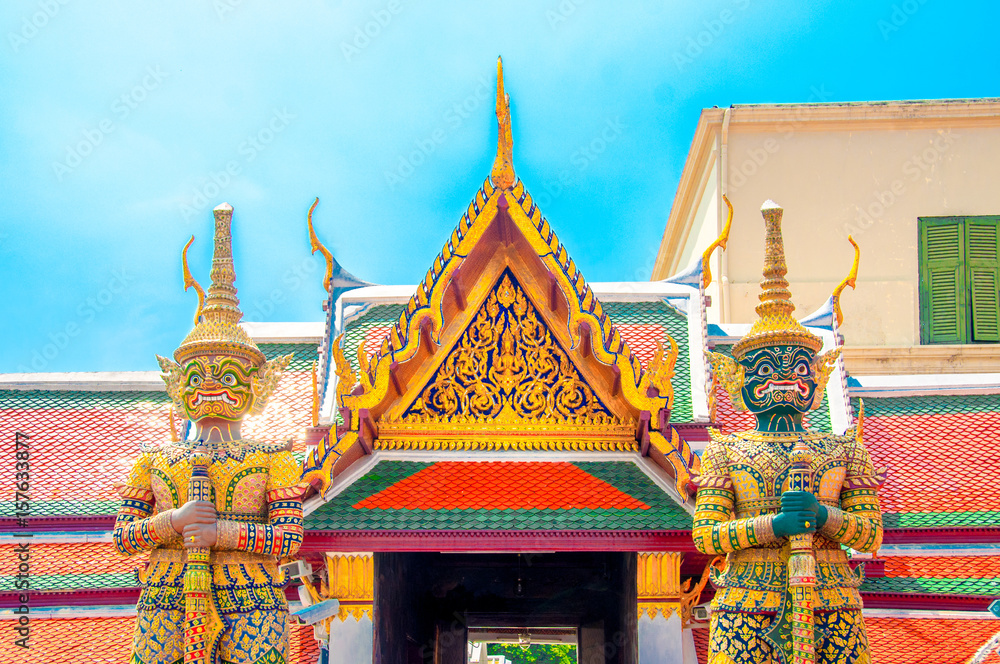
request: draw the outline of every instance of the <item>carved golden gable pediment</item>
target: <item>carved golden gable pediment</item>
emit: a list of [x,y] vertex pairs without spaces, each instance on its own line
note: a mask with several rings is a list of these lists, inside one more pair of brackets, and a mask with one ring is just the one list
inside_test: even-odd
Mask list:
[[406,411],[402,421],[476,422],[582,422],[608,424],[615,418],[585,381],[565,350],[560,347],[539,314],[511,273],[505,271],[470,325],[417,399]]
[[559,342],[514,274],[508,269],[502,273],[460,337],[400,417],[380,421],[380,448],[427,447],[427,441],[438,441],[433,447],[445,446],[454,440],[484,448],[509,448],[512,440],[519,449],[634,449],[634,423],[618,419],[588,383],[566,349]]

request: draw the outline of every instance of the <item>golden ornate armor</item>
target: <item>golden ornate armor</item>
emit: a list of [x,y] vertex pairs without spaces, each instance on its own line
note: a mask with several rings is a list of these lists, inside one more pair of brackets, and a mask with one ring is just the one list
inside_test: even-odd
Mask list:
[[[787,483],[792,448],[800,437],[740,433],[724,436],[713,433],[713,437],[703,454],[693,535],[698,549],[707,554],[728,555],[725,571],[712,580],[719,589],[713,604],[714,608],[735,611],[780,611],[787,584],[788,549],[774,534],[770,523],[780,510],[780,496]],[[827,507],[829,516],[813,540],[816,559],[816,605],[824,610],[862,608],[857,589],[862,580],[853,573],[842,545],[858,551],[874,552],[880,547],[882,535],[880,509],[875,489],[880,481],[863,446],[853,435],[840,436],[813,433],[800,436],[814,454],[811,463],[815,475],[819,502]]]
[[[212,600],[223,629],[218,648],[221,662],[283,662],[286,658],[287,605],[276,561],[295,552],[302,540],[302,518],[299,464],[283,445],[263,445],[238,440],[236,445],[209,446],[212,463],[208,466],[218,512],[218,542],[211,552]],[[183,594],[186,557],[180,535],[170,525],[171,512],[185,503],[192,469],[190,444],[175,444],[140,453],[123,490],[123,505],[116,523],[114,538],[119,551],[130,554],[152,549],[140,600],[133,661],[145,664],[173,664],[183,657]]]
[[864,664],[870,661],[858,587],[864,577],[850,569],[846,548],[867,552],[877,552],[882,540],[881,514],[877,494],[883,476],[875,471],[860,435],[861,425],[842,436],[808,431],[801,425],[804,413],[818,407],[840,348],[818,355],[823,342],[790,316],[794,308],[788,286],[780,224],[782,210],[769,201],[762,210],[767,226],[765,269],[757,321],[733,349],[733,357],[709,353],[715,377],[726,388],[735,407],[753,412],[757,425],[754,431],[723,435],[714,432],[703,454],[699,477],[693,532],[694,544],[703,553],[727,556],[723,570],[712,569],[712,580],[718,591],[712,603],[709,650],[709,664]]
[[[197,426],[195,439],[142,450],[121,490],[122,503],[113,533],[116,546],[125,556],[151,550],[133,640],[132,664],[282,664],[288,660],[288,609],[277,561],[294,554],[303,540],[300,467],[285,444],[262,444],[240,439],[240,424],[247,412],[260,412],[291,356],[267,360],[238,323],[242,316],[236,296],[230,234],[232,208],[225,205],[215,209],[216,233],[211,287],[196,317],[196,326],[175,353],[176,363],[159,357],[168,391],[176,406]],[[185,281],[203,293],[188,271],[184,260]]]

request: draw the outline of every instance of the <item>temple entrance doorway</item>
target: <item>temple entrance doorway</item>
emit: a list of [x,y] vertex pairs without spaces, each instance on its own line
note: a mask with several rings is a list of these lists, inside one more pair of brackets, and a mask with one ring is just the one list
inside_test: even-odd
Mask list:
[[626,552],[574,552],[570,553],[374,553],[374,663],[379,664],[467,664],[471,658],[470,643],[523,641],[573,643],[579,664],[637,664],[636,553]]
[[505,627],[473,627],[475,620],[470,618],[470,625],[468,629],[467,660],[468,664],[503,664],[520,661],[519,655],[529,655],[528,659],[559,664],[578,664],[579,658],[578,651],[579,629],[571,627],[545,627],[527,628]]

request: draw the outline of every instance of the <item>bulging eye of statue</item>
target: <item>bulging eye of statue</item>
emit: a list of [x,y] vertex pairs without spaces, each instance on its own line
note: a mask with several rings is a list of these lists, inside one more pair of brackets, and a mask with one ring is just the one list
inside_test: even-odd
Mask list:
[[759,375],[764,376],[770,376],[773,372],[773,368],[769,364],[763,363],[765,364],[761,364],[758,370]]
[[803,362],[796,365],[794,369],[795,374],[802,377],[805,377],[809,375],[809,366]]
[[223,384],[230,386],[234,386],[237,382],[235,377],[232,373],[227,373],[223,375],[222,380]]
[[188,381],[189,385],[193,387],[197,387],[201,385],[202,381],[202,377],[196,374],[190,376]]

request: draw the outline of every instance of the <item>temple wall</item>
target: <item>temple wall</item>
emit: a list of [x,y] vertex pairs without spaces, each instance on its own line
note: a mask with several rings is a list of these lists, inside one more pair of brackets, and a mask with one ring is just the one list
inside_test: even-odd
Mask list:
[[[728,304],[712,289],[709,322],[751,323],[755,316],[764,244],[760,206],[769,197],[785,209],[783,229],[791,285],[798,316],[805,316],[820,306],[851,267],[852,250],[846,239],[849,233],[860,243],[862,254],[857,291],[845,291],[842,299],[846,318],[842,331],[853,347],[910,347],[919,345],[918,248],[918,217],[1000,214],[991,173],[1000,142],[1000,130],[970,121],[905,117],[905,108],[879,127],[848,122],[823,123],[810,118],[755,127],[756,108],[737,107],[728,134],[726,165],[719,159],[721,142],[719,124],[710,129],[705,161],[687,184],[693,191],[682,197],[691,205],[685,227],[686,246],[676,249],[664,248],[680,270],[711,242],[725,218],[725,206],[708,205],[704,199],[721,195],[713,184],[726,168],[726,189],[736,211],[725,261],[728,265]],[[723,265],[714,257],[713,274],[718,280]]]
[[783,230],[790,278],[798,315],[806,315],[822,304],[850,267],[853,253],[846,236],[852,234],[863,250],[857,292],[845,292],[843,299],[846,317],[842,331],[852,344],[864,346],[911,346],[919,343],[917,217],[926,216],[997,214],[1000,210],[990,174],[1000,146],[1000,131],[991,128],[927,129],[843,131],[798,131],[758,133],[729,132],[729,196],[737,212],[730,239],[729,270],[732,322],[752,322],[758,293],[764,240],[759,208],[768,197],[785,207]]

